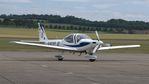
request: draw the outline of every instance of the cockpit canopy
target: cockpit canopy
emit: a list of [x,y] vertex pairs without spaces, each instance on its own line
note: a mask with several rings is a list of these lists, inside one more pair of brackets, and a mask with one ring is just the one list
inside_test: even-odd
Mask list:
[[70,34],[64,38],[64,41],[70,43],[75,43],[75,44],[79,42],[80,40],[85,39],[92,39],[90,37],[85,34],[80,34],[76,33],[78,34]]

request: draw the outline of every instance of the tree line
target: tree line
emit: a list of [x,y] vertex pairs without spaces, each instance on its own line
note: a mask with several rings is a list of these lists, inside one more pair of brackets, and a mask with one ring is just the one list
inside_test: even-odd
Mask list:
[[128,21],[121,19],[111,19],[107,21],[92,21],[81,18],[79,18],[72,16],[68,16],[62,17],[58,15],[38,15],[34,14],[20,15],[8,15],[2,14],[4,15],[0,15],[0,25],[3,26],[14,26],[18,27],[33,28],[37,28],[37,24],[38,22],[45,23],[46,25],[46,27],[53,29],[73,30],[80,30],[85,31],[83,30],[90,31],[94,31],[94,30],[110,32],[118,32],[120,33],[126,31],[131,32],[133,30],[149,30],[149,22],[139,21]]

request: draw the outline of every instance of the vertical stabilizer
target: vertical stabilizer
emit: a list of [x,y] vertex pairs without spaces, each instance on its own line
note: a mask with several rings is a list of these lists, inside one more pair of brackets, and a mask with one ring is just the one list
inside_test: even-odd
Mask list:
[[46,33],[44,29],[44,25],[39,23],[38,22],[39,30],[39,41],[42,42],[47,42],[48,40],[47,35],[46,37]]

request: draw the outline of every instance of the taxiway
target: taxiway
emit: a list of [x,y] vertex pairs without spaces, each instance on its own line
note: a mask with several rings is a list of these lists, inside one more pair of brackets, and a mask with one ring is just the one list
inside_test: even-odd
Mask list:
[[68,53],[64,55],[66,55],[64,61],[58,61],[54,58],[55,52],[15,52],[1,51],[0,54],[0,84],[149,84],[149,54],[138,54],[112,53],[98,53],[98,60],[94,62],[90,62],[83,56],[79,56]]

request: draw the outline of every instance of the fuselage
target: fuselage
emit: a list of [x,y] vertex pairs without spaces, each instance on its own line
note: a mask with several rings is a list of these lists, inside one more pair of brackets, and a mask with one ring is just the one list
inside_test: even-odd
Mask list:
[[49,40],[45,43],[48,45],[59,46],[63,47],[76,48],[78,52],[83,52],[92,53],[92,52],[95,47],[95,46],[99,44],[99,41],[97,40],[93,40],[88,36],[84,34],[74,33],[76,34],[70,34],[63,39],[53,40]]

